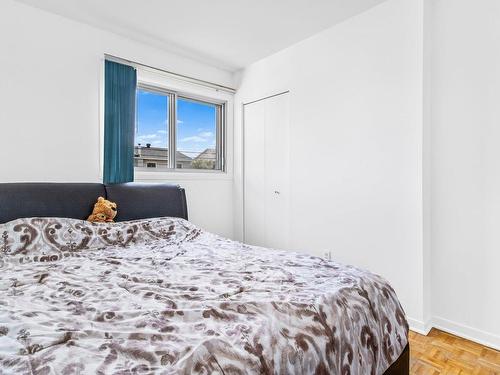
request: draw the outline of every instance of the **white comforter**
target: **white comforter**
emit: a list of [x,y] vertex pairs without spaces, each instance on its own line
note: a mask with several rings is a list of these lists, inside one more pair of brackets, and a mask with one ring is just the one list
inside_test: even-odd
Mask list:
[[398,357],[407,344],[408,326],[402,309],[392,288],[380,277],[359,269],[303,254],[248,246],[206,233],[183,219],[165,218],[110,224],[95,224],[71,219],[34,218],[17,220],[0,226],[0,374],[132,374],[139,373],[178,374],[382,374]]

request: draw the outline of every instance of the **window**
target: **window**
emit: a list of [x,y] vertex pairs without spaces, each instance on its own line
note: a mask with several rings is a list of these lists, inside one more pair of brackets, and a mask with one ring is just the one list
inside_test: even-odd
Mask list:
[[154,168],[159,171],[174,170],[201,170],[224,171],[223,149],[224,113],[225,107],[224,103],[195,98],[157,88],[139,85],[137,91],[137,113],[134,158],[134,165],[137,170],[146,170],[150,168]]
[[147,91],[138,87],[136,95],[137,99],[135,147],[134,152],[134,166],[137,168],[155,168],[164,169],[168,168],[169,122],[169,112],[170,108],[168,95],[159,92]]

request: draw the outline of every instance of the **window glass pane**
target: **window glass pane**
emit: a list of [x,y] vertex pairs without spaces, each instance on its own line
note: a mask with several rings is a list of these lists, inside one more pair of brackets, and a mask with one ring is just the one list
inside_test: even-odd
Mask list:
[[134,157],[134,166],[139,170],[146,170],[151,171],[157,169],[164,169],[168,168],[168,116],[169,112],[168,95],[139,89],[137,91],[137,114]]
[[177,147],[176,158],[176,167],[184,169],[188,168],[195,169],[217,169],[217,147],[216,143],[217,135],[217,105],[192,100],[183,98],[178,98],[177,103],[177,120],[176,143]]

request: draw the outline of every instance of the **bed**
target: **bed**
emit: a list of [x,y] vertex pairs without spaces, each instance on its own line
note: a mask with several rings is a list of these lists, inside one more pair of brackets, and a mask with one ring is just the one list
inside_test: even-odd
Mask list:
[[[367,271],[301,253],[253,247],[206,232],[188,221],[185,191],[178,186],[162,184],[74,184],[21,183],[0,185],[0,374],[353,374],[409,374],[408,324],[395,292],[384,279]],[[118,204],[117,223],[89,223],[84,221],[99,195]]]

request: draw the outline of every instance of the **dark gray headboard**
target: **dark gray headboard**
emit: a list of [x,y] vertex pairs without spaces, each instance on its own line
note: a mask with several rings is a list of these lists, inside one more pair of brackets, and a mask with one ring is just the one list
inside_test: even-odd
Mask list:
[[100,195],[118,204],[118,214],[115,220],[119,221],[166,216],[188,218],[186,198],[184,189],[176,185],[131,183],[110,185],[95,183],[0,183],[0,224],[19,218],[32,217],[67,217],[79,219],[86,219],[91,212],[94,204]]

